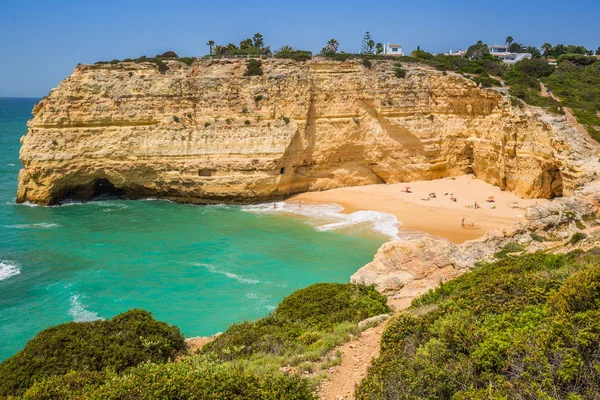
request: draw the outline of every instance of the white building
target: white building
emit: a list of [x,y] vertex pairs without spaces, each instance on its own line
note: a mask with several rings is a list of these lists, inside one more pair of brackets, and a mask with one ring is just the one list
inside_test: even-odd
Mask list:
[[451,48],[450,51],[450,52],[445,54],[445,55],[454,56],[463,57],[466,55],[466,51],[460,49],[457,51],[453,52]]
[[384,50],[383,54],[385,55],[396,56],[404,56],[404,54],[402,50],[402,45],[398,44],[390,44],[388,41],[387,45],[384,46]]
[[505,45],[494,45],[488,47],[490,54],[508,64],[513,64],[522,60],[527,59],[531,59],[533,54],[529,53],[514,53],[509,51],[509,46]]

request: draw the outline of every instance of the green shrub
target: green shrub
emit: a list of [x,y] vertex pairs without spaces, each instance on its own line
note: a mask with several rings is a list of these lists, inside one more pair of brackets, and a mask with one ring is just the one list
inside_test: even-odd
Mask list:
[[548,240],[544,237],[534,232],[530,234],[531,239],[538,242],[544,242]]
[[177,60],[189,66],[191,66],[193,63],[195,59],[195,58],[188,57],[184,57],[182,58],[178,58]]
[[178,328],[155,320],[148,312],[141,310],[132,310],[116,316],[112,319],[78,323],[72,322],[59,325],[42,331],[27,343],[23,350],[0,364],[0,396],[21,394],[37,380],[56,375],[62,375],[72,371],[103,371],[106,367],[119,372],[144,362],[165,362],[172,359],[185,348],[184,338]]
[[288,117],[282,117],[283,120],[286,125],[288,125],[290,121],[290,118]]
[[256,59],[249,59],[247,63],[247,68],[243,75],[246,76],[263,76],[262,63],[260,60]]
[[560,64],[565,61],[568,61],[573,64],[579,66],[583,66],[591,64],[595,62],[596,58],[592,56],[588,56],[581,54],[561,54],[557,59],[557,63]]
[[521,252],[525,250],[525,246],[516,242],[509,242],[504,246],[496,253],[494,255],[495,258],[503,258],[507,256],[509,254],[514,253]]
[[583,312],[592,309],[598,309],[600,304],[600,265],[574,273],[569,277],[558,291],[550,296],[548,303],[552,309],[562,313],[570,313]]
[[173,117],[173,121],[177,123],[181,122],[180,121],[180,118],[178,116],[174,115]]
[[298,361],[306,361],[306,357],[320,358],[328,351],[347,340],[349,333],[358,332],[357,323],[366,318],[390,312],[385,297],[377,292],[373,287],[351,284],[322,283],[313,285],[295,292],[283,300],[272,315],[253,322],[244,322],[233,325],[202,349],[202,353],[214,355],[223,361],[241,360],[255,355],[284,357],[281,361],[283,365],[296,362],[289,361],[294,358]]
[[381,342],[381,354],[375,361],[357,391],[357,399],[425,398],[448,399],[503,399],[596,398],[600,380],[598,369],[600,330],[600,249],[586,253],[578,252],[567,255],[528,254],[482,265],[415,300],[411,308],[391,320],[385,328]]
[[64,375],[51,376],[32,385],[24,394],[22,400],[78,400],[86,397],[97,387],[101,385],[115,374],[103,372],[87,371],[72,371]]
[[244,123],[245,125],[249,125],[252,123],[248,120],[245,120]]
[[394,73],[397,78],[405,78],[406,74],[406,70],[403,68],[402,67],[399,63],[394,66]]
[[570,244],[575,244],[582,240],[586,238],[587,236],[585,233],[581,232],[577,232],[573,234],[569,241]]
[[275,58],[287,59],[291,59],[297,61],[306,61],[311,59],[312,57],[312,52],[308,51],[298,50],[293,50],[289,51],[284,51],[278,52],[275,56]]
[[372,64],[370,60],[366,58],[363,58],[361,62],[363,66],[367,68],[367,69],[371,69],[372,68]]
[[376,291],[373,286],[356,285],[352,284],[318,283],[292,293],[281,302],[274,312],[275,317],[288,323],[300,322],[305,325],[320,329],[326,328],[341,322],[357,322],[373,316],[390,312],[385,296]]
[[282,373],[254,374],[243,371],[233,366],[216,363],[199,356],[185,358],[180,362],[159,365],[155,364],[146,364],[131,370],[124,376],[111,379],[105,384],[94,391],[89,397],[90,399],[115,400],[142,400],[167,399],[192,400],[215,399],[266,399],[286,399],[295,400],[316,399],[309,381],[294,375],[289,375]]

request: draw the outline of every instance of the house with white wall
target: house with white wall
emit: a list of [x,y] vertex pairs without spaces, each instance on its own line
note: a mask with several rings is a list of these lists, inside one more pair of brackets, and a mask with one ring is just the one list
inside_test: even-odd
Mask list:
[[509,64],[513,64],[522,60],[527,59],[532,59],[532,53],[515,53],[509,51],[509,46],[505,45],[493,45],[488,47],[489,51],[491,55],[501,60],[505,63]]
[[402,50],[402,45],[398,44],[392,44],[388,42],[387,45],[384,46],[384,50],[383,54],[385,55],[394,56],[404,56],[404,54]]

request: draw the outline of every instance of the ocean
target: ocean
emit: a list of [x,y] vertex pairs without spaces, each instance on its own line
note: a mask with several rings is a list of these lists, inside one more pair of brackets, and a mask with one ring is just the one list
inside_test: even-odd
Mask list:
[[137,201],[111,198],[46,207],[15,204],[17,178],[21,165],[19,159],[20,137],[26,133],[26,124],[38,99],[0,98],[0,338],[0,361],[16,353],[40,330],[69,321],[86,321],[111,317],[134,308],[142,308],[151,312],[158,319],[178,326],[186,337],[207,336],[224,330],[232,323],[259,318],[273,311],[280,300],[295,290],[317,282],[347,282],[356,270],[371,260],[381,244],[397,234],[396,218],[390,215],[364,211],[346,215],[339,214],[340,206],[330,205],[297,207],[280,203],[275,210],[272,204],[244,206],[195,206],[150,199]]

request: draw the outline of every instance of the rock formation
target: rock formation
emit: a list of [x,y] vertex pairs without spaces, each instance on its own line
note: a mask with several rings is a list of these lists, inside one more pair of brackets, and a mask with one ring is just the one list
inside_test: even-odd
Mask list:
[[375,61],[370,69],[358,61],[336,62],[317,58],[304,63],[274,59],[263,61],[264,76],[245,77],[245,60],[197,60],[190,66],[177,61],[166,61],[166,72],[152,63],[81,65],[35,107],[19,153],[24,167],[20,173],[17,201],[48,205],[69,198],[87,198],[107,193],[119,193],[132,198],[157,197],[192,203],[253,202],[281,199],[296,193],[352,185],[401,182],[475,173],[478,178],[525,197],[551,197],[568,195],[590,179],[569,136],[570,129],[562,117],[554,117],[516,103],[500,91],[479,88],[470,80],[455,74],[436,71],[426,66],[403,64],[408,72],[406,78],[396,78],[392,61]]

